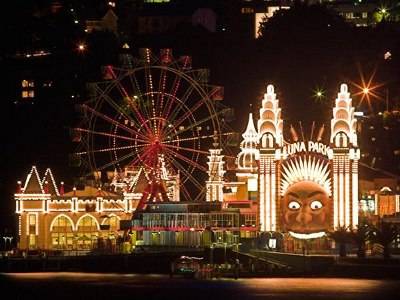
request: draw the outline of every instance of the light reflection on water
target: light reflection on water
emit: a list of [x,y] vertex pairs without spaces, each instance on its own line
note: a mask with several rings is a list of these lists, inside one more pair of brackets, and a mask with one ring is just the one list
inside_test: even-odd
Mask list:
[[[176,300],[180,299],[191,300],[200,299],[204,300],[223,299],[229,300],[234,299],[242,300],[249,299],[286,299],[290,300],[313,299],[335,300],[340,299],[358,299],[362,300],[373,299],[397,299],[400,292],[400,281],[390,280],[382,280],[339,278],[254,278],[199,280],[176,278],[171,279],[168,275],[152,274],[89,273],[78,272],[42,272],[38,273],[0,273],[1,278],[8,278],[22,299],[31,293],[33,287],[38,291],[42,291],[41,287],[45,286],[51,290],[72,289],[85,296],[97,293],[96,300],[104,299],[111,288],[117,300],[119,294],[123,295],[133,293],[138,296],[159,293],[152,298],[146,298],[146,300],[159,299],[160,295],[167,295]],[[227,299],[225,295],[231,295]],[[145,299],[140,297],[136,299]]]
[[54,279],[70,281],[80,281],[85,280],[92,281],[99,280],[97,281],[105,280],[109,281],[111,280],[132,279],[155,278],[161,278],[166,276],[159,274],[145,274],[147,275],[139,274],[131,274],[109,273],[96,273],[74,272],[29,272],[25,273],[21,272],[22,273],[0,273],[2,276],[11,278],[15,280],[52,280]]
[[385,284],[383,280],[357,279],[345,278],[266,278],[256,278],[254,279],[248,280],[243,284],[251,289],[255,288],[255,289],[268,286],[268,289],[272,291],[280,291],[303,292],[309,291],[318,292],[357,292],[368,293],[369,289],[371,291],[381,288]]

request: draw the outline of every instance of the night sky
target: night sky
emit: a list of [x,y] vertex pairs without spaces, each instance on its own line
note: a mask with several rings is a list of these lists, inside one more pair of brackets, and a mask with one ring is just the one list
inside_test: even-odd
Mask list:
[[[268,83],[274,84],[283,112],[285,128],[291,123],[298,129],[301,121],[305,135],[309,136],[312,121],[316,121],[317,126],[324,124],[329,128],[333,102],[342,82],[347,82],[351,93],[359,92],[359,88],[351,82],[361,85],[363,75],[367,82],[374,72],[373,83],[384,84],[376,90],[382,99],[385,86],[389,89],[391,110],[399,108],[399,83],[400,69],[399,24],[381,24],[375,28],[356,29],[351,27],[342,20],[319,7],[300,7],[277,15],[266,25],[263,38],[255,40],[245,30],[246,26],[239,13],[235,11],[235,1],[225,1],[213,6],[219,16],[217,32],[211,33],[202,28],[185,24],[163,34],[141,35],[133,33],[122,35],[118,39],[108,34],[88,35],[72,22],[76,18],[83,20],[99,8],[98,4],[106,1],[59,1],[65,6],[57,13],[49,13],[49,1],[13,1],[13,6],[3,13],[1,29],[3,37],[0,62],[3,74],[2,99],[3,142],[1,146],[0,205],[0,233],[7,227],[12,227],[14,208],[12,194],[15,190],[17,180],[24,181],[28,172],[34,163],[42,173],[48,167],[52,168],[57,181],[64,180],[68,186],[72,185],[72,176],[79,176],[79,170],[69,167],[68,156],[76,146],[70,141],[69,129],[76,125],[79,116],[73,106],[85,100],[85,81],[98,79],[102,65],[116,62],[122,44],[128,41],[134,53],[139,47],[164,48],[173,48],[175,55],[192,54],[194,67],[210,68],[210,83],[225,87],[225,105],[234,108],[236,120],[230,126],[241,134],[245,128],[249,111],[257,119],[262,97]],[[386,148],[394,149],[400,145],[395,139],[400,123],[394,120],[391,124],[394,133],[377,134],[383,141],[374,147],[368,140],[361,140],[361,144],[384,159],[376,166],[400,175],[400,163],[391,155],[384,155]],[[34,99],[33,104],[20,100],[20,80],[27,76],[52,81],[53,86]],[[378,119],[378,112],[384,109],[383,99],[374,101],[371,109],[364,103],[358,108],[371,116],[371,120],[383,128],[382,120]],[[48,49],[52,54],[46,58],[22,59],[16,55],[36,49]],[[83,55],[76,52],[76,45],[82,39],[88,44],[88,52]],[[318,87],[325,93],[322,99],[315,99],[315,92]],[[389,50],[393,59],[385,60],[383,54]],[[354,101],[359,103],[360,96],[354,96]],[[71,14],[70,8],[74,8],[75,14]]]

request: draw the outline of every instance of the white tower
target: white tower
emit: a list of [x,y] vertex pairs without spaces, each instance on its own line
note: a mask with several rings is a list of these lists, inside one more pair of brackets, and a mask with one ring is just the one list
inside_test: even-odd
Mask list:
[[[216,201],[223,202],[223,177],[225,172],[224,167],[223,155],[221,155],[222,149],[209,149],[210,154],[208,157],[209,161],[208,162],[208,172],[209,178],[206,182],[206,201]],[[215,143],[213,144],[215,147],[219,144]]]
[[360,151],[358,147],[357,140],[356,126],[357,121],[354,116],[354,109],[348,88],[346,84],[342,84],[333,109],[333,117],[331,121],[331,135],[330,140],[333,156],[333,209],[334,213],[333,220],[333,225],[336,230],[338,227],[355,228],[358,223],[358,161],[360,157]]
[[273,85],[267,85],[267,92],[264,97],[260,111],[260,118],[258,121],[258,131],[260,144],[259,163],[259,219],[261,231],[276,231],[277,218],[276,213],[277,209],[276,205],[278,196],[278,190],[276,160],[275,154],[277,149],[283,146],[283,122],[281,118],[281,110],[279,107],[279,102],[274,91]]
[[257,171],[257,162],[259,155],[259,150],[257,149],[259,137],[254,125],[252,113],[249,113],[249,119],[248,124],[246,130],[242,135],[243,136],[243,140],[240,145],[241,152],[238,155],[237,161],[238,169],[241,171],[252,173]]

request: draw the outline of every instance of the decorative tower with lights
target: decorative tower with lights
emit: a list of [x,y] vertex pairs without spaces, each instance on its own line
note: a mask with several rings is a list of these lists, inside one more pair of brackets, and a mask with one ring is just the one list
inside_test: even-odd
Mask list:
[[206,201],[214,201],[223,202],[223,184],[224,182],[223,177],[225,173],[224,168],[225,163],[223,160],[222,149],[218,148],[218,142],[213,142],[214,149],[209,149],[210,154],[208,157],[208,181],[206,181]]
[[240,145],[240,152],[237,159],[238,170],[250,173],[256,173],[257,169],[257,162],[259,154],[259,149],[257,148],[259,139],[258,138],[258,134],[255,128],[252,113],[249,113],[249,120],[247,126],[246,131],[242,134],[243,140]]
[[336,230],[338,227],[355,228],[358,223],[358,161],[360,157],[360,151],[358,147],[356,127],[357,121],[354,115],[354,109],[348,88],[346,84],[342,84],[333,109],[333,117],[331,121],[331,127],[330,146],[332,150],[333,192],[333,226]]
[[281,118],[281,110],[279,107],[279,101],[276,97],[273,85],[268,85],[267,90],[262,101],[262,107],[260,110],[260,118],[258,122],[259,148],[259,223],[261,231],[277,231],[277,191],[279,187],[277,169],[277,160],[280,160],[276,156],[277,150],[283,146],[283,121]]
[[237,168],[236,175],[239,182],[243,182],[247,183],[246,187],[247,187],[246,195],[248,199],[252,199],[251,193],[254,193],[258,191],[258,161],[259,157],[258,140],[258,134],[255,128],[252,113],[250,113],[246,131],[242,134],[243,140],[240,144],[240,151],[237,157]]

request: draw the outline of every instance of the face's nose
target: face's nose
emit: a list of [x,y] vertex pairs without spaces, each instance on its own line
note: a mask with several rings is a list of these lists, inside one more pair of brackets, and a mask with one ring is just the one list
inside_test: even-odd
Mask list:
[[312,219],[312,215],[308,209],[306,208],[302,208],[304,209],[301,209],[296,218],[296,221],[303,225],[307,225],[307,224],[311,223]]

